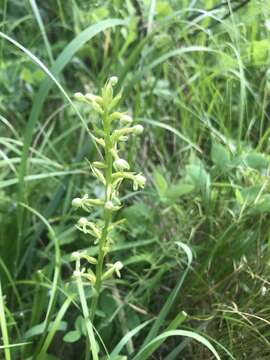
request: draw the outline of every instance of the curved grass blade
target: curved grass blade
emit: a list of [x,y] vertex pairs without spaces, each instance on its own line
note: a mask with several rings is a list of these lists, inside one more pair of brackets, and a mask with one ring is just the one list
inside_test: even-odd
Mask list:
[[[190,338],[186,338],[182,343],[177,346],[166,356],[164,360],[175,360],[179,359],[179,356],[180,352],[193,340]],[[206,337],[214,343],[227,354],[230,359],[235,360],[236,360],[232,354],[219,342],[212,338],[208,338],[210,337],[205,335],[205,337]],[[202,330],[203,326],[200,326],[198,330],[197,328],[196,330],[199,334],[200,330]]]
[[169,337],[175,336],[179,336],[188,337],[193,339],[204,345],[215,357],[217,360],[221,360],[220,356],[218,354],[215,349],[212,345],[207,339],[200,335],[192,331],[182,330],[171,330],[163,333],[151,341],[140,350],[136,356],[131,359],[134,360],[142,360],[149,359],[150,354],[149,350],[155,343],[159,342],[163,342]]
[[[76,283],[77,281],[77,286],[83,314],[88,337],[88,340],[91,347],[91,349],[93,360],[99,360],[98,355],[98,348],[95,337],[92,323],[90,319],[90,314],[87,303],[83,286],[81,278],[82,277],[78,277]],[[86,350],[86,357],[88,358],[87,350]]]
[[139,325],[127,333],[115,347],[111,353],[110,355],[112,358],[118,355],[131,338],[138,334],[143,328],[149,324],[152,320],[149,320]]
[[173,133],[189,145],[194,149],[200,153],[202,153],[202,151],[197,145],[192,142],[182,134],[176,129],[173,127],[165,123],[162,123],[162,122],[150,119],[146,119],[142,118],[143,119],[138,119],[145,123],[147,123],[154,126],[162,128],[169,131]]
[[54,336],[58,329],[62,320],[72,301],[72,298],[67,298],[60,309],[50,330],[39,353],[38,354],[34,359],[41,360],[43,360],[45,356],[51,342],[54,337]]
[[18,290],[14,281],[10,273],[10,272],[2,258],[0,256],[0,266],[5,274],[13,291],[20,309],[22,309],[22,303]]
[[51,64],[52,64],[54,60],[51,47],[47,37],[46,31],[44,25],[39,11],[35,0],[30,0],[30,4],[31,6],[41,32],[48,55]]
[[160,313],[155,321],[146,338],[143,344],[144,345],[145,345],[151,341],[157,334],[160,328],[163,324],[178,295],[186,276],[191,266],[192,260],[192,253],[189,247],[185,244],[181,242],[177,242],[177,244],[185,253],[187,257],[187,266],[183,274],[168,298],[160,312]]
[[134,75],[131,79],[128,86],[125,89],[124,96],[129,94],[130,90],[135,87],[134,86],[136,82],[137,84],[148,72],[152,70],[159,65],[163,63],[173,57],[183,55],[192,52],[200,52],[217,53],[217,51],[213,50],[213,49],[201,46],[192,46],[188,47],[183,47],[169,51],[158,58],[152,62],[148,65],[138,71]]
[[43,345],[44,346],[43,342],[46,335],[49,324],[52,316],[53,310],[56,300],[58,283],[60,275],[61,256],[60,251],[59,243],[55,233],[53,229],[45,218],[38,212],[34,209],[25,204],[19,204],[24,207],[28,210],[35,214],[46,226],[47,227],[50,234],[50,236],[53,240],[54,241],[55,253],[55,261],[53,281],[51,289],[49,304],[48,305],[44,323],[44,331],[43,335],[40,340],[37,349],[38,349]]

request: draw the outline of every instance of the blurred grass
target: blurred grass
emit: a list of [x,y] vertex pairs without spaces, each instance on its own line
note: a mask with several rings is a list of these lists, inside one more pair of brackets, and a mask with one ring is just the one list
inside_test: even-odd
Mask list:
[[[0,269],[2,292],[0,309],[6,314],[6,322],[1,321],[2,336],[7,360],[9,350],[13,359],[23,359],[42,351],[43,358],[75,359],[84,352],[85,331],[76,299],[69,305],[77,286],[71,279],[70,253],[81,248],[94,253],[94,247],[73,229],[74,215],[70,208],[72,198],[88,193],[97,194],[101,191],[93,179],[89,182],[88,167],[83,158],[93,159],[96,151],[78,117],[77,111],[91,128],[92,114],[80,107],[76,110],[62,99],[61,91],[70,99],[75,91],[97,91],[109,75],[117,75],[124,89],[124,102],[137,121],[143,121],[146,129],[143,141],[133,140],[128,159],[147,173],[148,185],[143,193],[127,199],[122,214],[126,221],[121,232],[115,233],[115,250],[126,262],[122,279],[110,282],[104,290],[98,316],[97,330],[110,353],[124,337],[132,340],[136,352],[127,359],[136,358],[153,324],[157,324],[161,310],[186,270],[185,254],[177,244],[181,242],[192,250],[193,262],[179,293],[161,321],[161,331],[191,331],[205,336],[216,349],[222,359],[269,359],[269,214],[270,210],[269,183],[269,56],[270,46],[269,31],[270,7],[264,0],[219,2],[215,1],[133,1],[119,0],[92,2],[82,0],[72,1],[22,2],[12,0],[4,2],[0,12],[1,32],[21,45],[32,59],[1,38],[0,95],[1,160],[0,195]],[[210,352],[194,340],[170,337],[147,358],[154,359],[212,359]],[[56,260],[52,244],[54,239],[46,224],[53,228],[61,249],[60,263]],[[49,308],[51,312],[47,332],[34,332],[44,319]],[[52,75],[51,79],[33,63],[34,55]],[[62,339],[71,331],[76,331],[79,339],[71,343]],[[173,322],[184,309],[188,316],[183,323]],[[56,266],[62,266],[57,282],[52,283]],[[8,341],[10,345],[30,341],[30,344],[7,349]],[[124,311],[126,326],[121,321],[120,309]],[[120,294],[120,302],[115,299],[115,286]],[[136,338],[125,331],[135,329]],[[140,327],[147,319],[155,322]],[[31,211],[22,210],[22,201]],[[103,357],[107,353],[99,342]],[[123,345],[121,354],[129,354]],[[52,86],[58,81],[60,90]],[[91,296],[86,286],[86,297]],[[169,328],[175,324],[178,329]]]

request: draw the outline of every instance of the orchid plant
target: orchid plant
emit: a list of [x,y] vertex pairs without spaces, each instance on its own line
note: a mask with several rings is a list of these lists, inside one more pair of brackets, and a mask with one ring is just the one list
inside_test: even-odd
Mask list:
[[[99,150],[101,159],[90,164],[91,172],[100,182],[104,188],[104,196],[101,198],[91,198],[86,194],[81,198],[77,198],[73,199],[72,204],[75,209],[82,209],[87,213],[92,212],[93,208],[101,207],[101,218],[95,221],[89,221],[87,217],[81,217],[78,221],[76,227],[79,230],[95,239],[94,243],[98,244],[98,253],[97,257],[93,257],[89,256],[83,252],[77,252],[73,253],[73,258],[76,262],[76,268],[73,275],[76,278],[84,279],[89,282],[93,290],[93,295],[90,310],[90,318],[92,322],[94,319],[103,282],[115,275],[120,277],[120,272],[123,267],[122,261],[116,261],[114,264],[106,263],[106,256],[110,251],[112,240],[110,235],[112,231],[118,223],[114,223],[114,215],[122,206],[119,196],[119,190],[121,185],[124,180],[130,180],[133,184],[133,188],[135,191],[145,186],[146,179],[142,174],[131,171],[129,163],[119,155],[120,143],[127,141],[130,135],[140,135],[143,131],[143,125],[132,125],[133,119],[125,112],[119,112],[115,110],[121,99],[122,91],[115,95],[113,89],[119,79],[114,76],[108,79],[99,96],[88,93],[84,95],[81,93],[75,93],[75,99],[91,106],[94,111],[99,115],[99,122],[93,126],[92,136]],[[86,260],[89,264],[87,269],[81,267],[81,259]]]

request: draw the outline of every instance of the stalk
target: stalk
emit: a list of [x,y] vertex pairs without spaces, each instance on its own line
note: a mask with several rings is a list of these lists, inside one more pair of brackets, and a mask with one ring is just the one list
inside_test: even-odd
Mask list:
[[96,292],[93,297],[91,305],[90,314],[91,321],[93,321],[95,314],[101,289],[101,280],[102,276],[105,253],[104,249],[107,242],[108,228],[111,222],[111,212],[105,208],[105,204],[109,201],[111,201],[111,191],[112,163],[111,147],[110,132],[110,122],[108,116],[108,112],[107,108],[104,114],[103,119],[105,138],[105,159],[104,159],[106,167],[106,179],[104,205],[103,210],[104,226],[102,230],[101,238],[99,243],[99,247],[98,260],[96,266],[96,281],[95,288]]
[[[117,105],[121,98],[121,92],[114,97],[113,87],[117,82],[117,77],[112,77],[106,83],[102,90],[102,95],[98,96],[91,94],[87,94],[75,93],[76,100],[90,104],[95,111],[100,115],[100,119],[97,124],[93,124],[93,138],[99,148],[102,157],[102,161],[96,161],[91,164],[92,173],[104,186],[104,199],[90,199],[86,193],[82,198],[77,198],[73,199],[72,204],[75,209],[80,208],[87,212],[92,212],[92,208],[98,206],[102,206],[102,215],[100,221],[92,222],[85,217],[79,219],[76,227],[85,234],[88,234],[98,242],[98,254],[97,259],[87,255],[82,251],[73,253],[73,259],[76,260],[76,268],[74,275],[77,280],[79,296],[84,316],[86,320],[90,320],[91,324],[94,320],[96,311],[102,289],[103,282],[108,280],[115,274],[120,278],[120,271],[123,266],[122,261],[117,261],[113,264],[105,264],[108,269],[104,269],[105,261],[106,256],[110,250],[111,241],[110,232],[118,224],[113,222],[113,213],[120,209],[121,203],[118,196],[120,185],[125,180],[133,181],[133,189],[143,188],[146,180],[143,175],[129,171],[130,167],[127,161],[119,157],[118,143],[127,140],[130,135],[138,135],[144,130],[141,125],[130,126],[132,122],[132,118],[125,113],[117,112],[113,110]],[[87,303],[83,289],[83,285],[81,278],[88,280],[93,290],[90,309],[88,312]],[[80,269],[80,258],[88,261],[89,265],[95,265],[95,272],[91,267]]]

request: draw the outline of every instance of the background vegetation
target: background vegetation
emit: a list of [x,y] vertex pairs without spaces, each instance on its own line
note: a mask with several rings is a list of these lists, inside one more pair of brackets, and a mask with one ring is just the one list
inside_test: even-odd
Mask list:
[[[112,254],[124,263],[121,279],[109,282],[103,292],[97,318],[96,328],[109,352],[131,330],[144,323],[122,349],[121,354],[131,360],[139,350],[147,337],[154,338],[163,331],[176,329],[189,330],[202,335],[214,346],[222,359],[270,359],[269,233],[270,193],[269,173],[270,47],[270,4],[263,0],[240,1],[188,0],[33,1],[1,0],[0,75],[0,158],[0,277],[1,359],[55,359],[85,359],[85,330],[72,273],[74,268],[70,255],[73,251],[85,249],[93,256],[98,250],[73,227],[78,215],[71,208],[71,200],[86,193],[98,195],[101,190],[95,179],[89,177],[89,168],[85,158],[94,159],[96,150],[83,127],[78,114],[90,124],[92,115],[86,107],[73,103],[73,93],[80,91],[97,93],[111,74],[119,77],[119,86],[124,86],[123,107],[128,107],[136,122],[144,124],[144,136],[133,139],[128,156],[132,167],[143,171],[148,181],[144,191],[131,196],[126,186],[125,206],[120,214],[127,220],[115,235],[116,242]],[[135,359],[213,359],[207,347],[189,338],[171,337],[144,356]],[[101,357],[107,355],[100,340]]]

